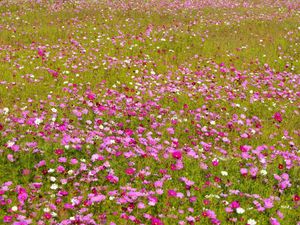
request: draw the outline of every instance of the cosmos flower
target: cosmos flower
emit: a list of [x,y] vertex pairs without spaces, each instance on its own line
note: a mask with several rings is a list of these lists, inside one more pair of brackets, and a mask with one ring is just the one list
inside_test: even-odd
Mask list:
[[247,222],[248,225],[255,225],[258,223],[253,219],[248,219]]
[[282,116],[280,112],[276,112],[273,116],[274,119],[278,122],[282,122]]
[[280,225],[280,224],[276,218],[271,217],[270,220],[270,224],[273,225]]
[[163,222],[159,219],[155,217],[154,216],[151,220],[151,225],[163,225]]
[[239,214],[243,214],[245,211],[243,208],[239,207],[237,209],[236,207],[236,212]]

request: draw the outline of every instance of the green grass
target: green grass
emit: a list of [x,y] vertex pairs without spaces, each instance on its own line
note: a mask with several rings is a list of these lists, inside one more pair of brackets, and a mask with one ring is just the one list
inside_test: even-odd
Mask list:
[[[299,12],[274,7],[225,9],[205,8],[198,10],[158,11],[120,10],[110,9],[104,4],[77,10],[73,4],[60,11],[50,11],[46,6],[40,7],[33,4],[25,3],[0,6],[0,11],[3,15],[0,19],[0,82],[5,81],[0,87],[0,108],[9,107],[12,118],[22,117],[22,112],[28,109],[30,117],[36,117],[46,110],[45,121],[51,119],[51,107],[58,107],[57,120],[61,125],[64,117],[70,119],[74,136],[87,135],[93,128],[87,125],[85,121],[100,118],[107,123],[106,127],[118,129],[116,124],[123,123],[125,128],[135,129],[139,126],[144,126],[154,136],[158,137],[164,149],[167,145],[162,142],[172,140],[165,127],[172,126],[171,118],[177,117],[178,121],[173,138],[177,138],[181,146],[192,146],[192,141],[197,141],[197,145],[201,148],[201,141],[212,143],[212,153],[208,153],[209,170],[199,170],[200,160],[185,156],[183,161],[185,166],[185,170],[173,171],[169,169],[174,160],[161,158],[159,162],[150,157],[141,159],[141,157],[130,158],[138,171],[148,167],[152,174],[145,178],[153,182],[163,176],[157,172],[162,168],[167,168],[173,180],[167,180],[163,192],[174,187],[184,193],[186,184],[178,180],[184,176],[196,182],[196,187],[202,187],[206,181],[212,182],[213,186],[199,190],[191,190],[191,196],[196,196],[199,200],[193,205],[195,212],[188,215],[201,215],[205,195],[226,193],[230,190],[238,189],[245,193],[259,194],[266,198],[273,194],[282,198],[273,209],[260,215],[251,211],[246,215],[257,220],[262,224],[268,224],[269,218],[274,216],[281,203],[292,205],[293,195],[299,193],[298,166],[288,172],[295,182],[282,196],[274,187],[278,184],[272,177],[274,173],[280,173],[277,167],[279,163],[284,163],[283,157],[271,159],[272,151],[268,150],[268,184],[263,176],[255,179],[241,177],[239,170],[249,162],[236,156],[240,145],[250,145],[254,147],[265,144],[283,151],[292,151],[289,147],[289,140],[281,139],[286,129],[297,147],[300,143],[299,136],[300,118],[295,112],[299,112],[299,96],[293,103],[286,97],[250,103],[251,95],[250,90],[261,93],[269,88],[268,84],[262,87],[255,86],[255,75],[268,76],[263,64],[267,64],[277,72],[293,73],[296,77],[300,73]],[[11,131],[2,135],[0,141],[0,183],[11,180],[25,187],[38,180],[45,184],[40,193],[54,203],[55,200],[49,197],[52,193],[48,177],[37,178],[34,174],[41,174],[43,168],[34,168],[40,160],[45,159],[49,168],[54,168],[59,164],[50,160],[59,158],[52,153],[54,149],[62,147],[59,141],[63,132],[50,133],[48,142],[39,136],[38,132],[44,132],[45,127],[36,128],[9,121],[5,115],[0,115],[0,124],[13,127]],[[134,102],[149,104],[154,100],[148,90],[156,91],[162,88],[155,83],[171,83],[180,88],[179,92],[164,91],[155,100],[159,107],[151,106],[146,118],[142,119],[134,116],[129,116],[120,109],[116,109],[116,114],[112,116],[106,111],[99,115],[94,114],[84,101],[76,96],[85,96],[87,89],[97,93],[97,102],[103,104],[111,99],[118,107],[131,109],[124,101],[120,103],[114,94],[109,95],[104,88],[116,90],[127,96],[132,96]],[[123,176],[129,159],[123,156],[117,157],[105,150],[101,154],[110,159],[111,164],[120,180],[118,184],[113,187],[105,178],[107,170],[100,174],[97,182],[85,183],[80,187],[86,196],[94,186],[104,186],[110,191],[130,183],[133,188],[152,190],[152,186],[146,186],[139,180],[132,181],[130,177]],[[160,213],[173,214],[184,220],[191,205],[187,200],[170,199],[165,194],[159,197],[159,204],[150,209],[134,209],[134,215],[142,215],[148,213],[156,215]],[[246,116],[243,122],[257,115],[262,125],[261,131],[250,139],[243,139],[239,136],[255,126],[235,125],[241,129],[233,131],[225,127],[234,114]],[[92,154],[99,152],[100,139],[93,144],[83,145],[80,151],[71,146],[67,151],[66,157],[89,160]],[[215,66],[223,62],[228,67],[234,67],[246,76],[249,84],[245,92],[238,81],[229,82],[229,78],[235,77],[234,72],[221,73]],[[17,138],[17,143],[24,149],[26,142],[37,141],[40,152],[34,154],[32,149],[14,153],[5,146],[12,138]],[[97,215],[111,209],[121,212],[123,207],[106,199],[104,205],[91,207],[89,211]],[[208,208],[214,209],[221,221],[227,221],[228,217],[224,212],[224,206],[219,199],[211,198],[211,204]],[[220,189],[212,178],[219,175],[223,169],[229,172],[228,180],[234,180],[233,184],[228,187],[223,184]],[[296,224],[299,209],[281,209],[286,216],[281,224]],[[206,117],[203,110],[200,119],[195,117],[195,110],[207,105],[207,112],[216,112],[217,127],[210,123],[212,118]],[[223,156],[214,147],[222,147],[229,153],[227,161],[220,161],[219,167],[213,167],[209,164],[213,158]],[[236,98],[232,101],[241,107],[233,107],[225,85],[230,85],[229,89],[245,93],[245,99]],[[274,112],[284,109],[283,121],[277,129],[272,118]],[[76,107],[90,109],[89,113],[80,120],[71,111]],[[201,136],[194,122],[213,130],[215,134]],[[38,46],[44,46],[49,54],[44,62],[36,56]],[[184,84],[175,83],[185,79],[191,83],[193,79],[201,79],[200,83],[195,84],[194,93]],[[218,131],[226,132],[231,143],[216,141]],[[71,194],[63,200],[69,203],[75,192],[72,181],[65,187]],[[59,207],[59,220],[66,219],[74,214]],[[216,100],[206,99],[207,95],[196,91],[205,86],[212,97],[222,96]],[[149,74],[152,70],[161,76],[155,81],[142,76]],[[59,71],[60,78],[55,79],[47,72],[47,68]],[[165,123],[166,126],[154,128],[150,127],[154,120]],[[245,207],[252,204],[253,199],[245,198],[240,203]],[[143,35],[150,23],[154,29],[149,37]],[[124,220],[108,214],[108,219],[124,224]],[[297,83],[285,83],[293,92],[297,91]],[[66,164],[66,170],[77,170],[79,165]],[[23,169],[31,169],[31,174],[27,177],[22,175]],[[19,203],[15,194],[11,194],[12,205]],[[13,154],[15,162],[11,163],[7,159],[7,154]],[[131,147],[126,147],[120,144],[120,152],[129,151]],[[204,76],[199,78],[195,75],[195,71],[204,71]],[[129,58],[133,61],[122,67],[121,62]],[[280,88],[280,81],[271,81],[275,88]],[[80,172],[75,179],[87,176],[87,172]],[[174,220],[166,217],[165,224],[173,224]],[[254,164],[263,169],[258,159],[253,159]],[[145,87],[138,87],[139,78],[145,83]],[[108,61],[116,58],[116,63],[110,67]],[[8,207],[0,211],[0,217],[6,214]],[[79,46],[72,45],[70,40],[78,40]],[[181,215],[177,212],[178,206],[186,212]],[[214,86],[221,87],[220,93],[215,93]],[[225,200],[232,201],[238,197],[230,196]],[[42,217],[43,212],[39,209],[37,218]],[[183,68],[188,68],[190,72],[184,75]],[[34,74],[32,78],[22,78],[29,74]],[[59,106],[62,102],[66,104],[66,109]],[[104,131],[105,136],[113,135],[108,131]],[[235,224],[245,224],[245,221],[239,221]],[[165,114],[161,113],[161,109],[167,110]],[[183,111],[185,103],[189,107]],[[138,91],[126,91],[127,88]],[[146,146],[140,147],[146,152]],[[94,167],[89,163],[89,170]],[[26,205],[27,210],[33,206]],[[29,131],[37,132],[29,135]],[[105,80],[105,85],[99,84]],[[206,225],[208,221],[201,220]],[[19,109],[28,106],[23,110]]]

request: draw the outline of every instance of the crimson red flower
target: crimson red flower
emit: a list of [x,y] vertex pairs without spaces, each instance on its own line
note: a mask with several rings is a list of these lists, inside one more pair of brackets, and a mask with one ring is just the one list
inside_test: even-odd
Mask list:
[[202,212],[202,216],[205,217],[209,216],[208,215],[207,211],[203,211],[205,212]]
[[65,152],[64,151],[63,149],[56,149],[55,152],[56,153],[54,154],[61,155]]
[[209,205],[210,203],[211,202],[207,199],[204,199],[203,202],[205,205]]
[[0,123],[0,131],[3,130],[4,126]]
[[282,164],[279,164],[278,167],[281,171],[284,167]]
[[214,181],[218,183],[222,181],[221,180],[219,177],[215,177],[214,180]]
[[126,174],[129,175],[133,175],[135,173],[135,169],[133,168],[127,168],[125,171]]
[[170,170],[176,170],[176,165],[175,164],[171,164],[170,168],[172,169]]
[[44,175],[48,174],[48,170],[46,169],[45,168],[42,172],[43,176]]
[[141,221],[137,219],[135,219],[134,222],[136,224],[141,224]]
[[298,202],[300,200],[300,196],[296,195],[294,195],[294,201]]

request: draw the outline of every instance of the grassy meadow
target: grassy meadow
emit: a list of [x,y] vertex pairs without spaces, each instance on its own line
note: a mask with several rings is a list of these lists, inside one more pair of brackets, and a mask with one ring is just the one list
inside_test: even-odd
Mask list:
[[0,0],[0,224],[26,225],[31,224],[117,224],[186,225],[190,224],[285,225],[300,224],[300,150],[300,6],[297,1],[185,0],[63,1],[28,0],[16,1]]

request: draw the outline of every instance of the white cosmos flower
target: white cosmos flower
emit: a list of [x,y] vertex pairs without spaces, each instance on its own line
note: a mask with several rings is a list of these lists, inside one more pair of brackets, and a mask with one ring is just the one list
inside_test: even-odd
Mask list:
[[11,141],[8,141],[7,144],[8,149],[9,148],[13,146],[15,143]]
[[58,186],[57,184],[52,184],[50,188],[50,189],[55,190],[59,187]]
[[252,225],[256,225],[258,223],[253,219],[248,219],[247,222],[247,224]]
[[56,178],[52,176],[51,178],[50,176],[50,181],[55,182],[56,180]]
[[41,123],[42,123],[42,119],[38,118],[36,118],[34,122],[37,126],[38,125]]
[[14,206],[10,209],[15,212],[18,210],[18,207],[16,206]]
[[242,208],[240,207],[236,209],[236,211],[238,214],[242,214],[246,211]]
[[221,175],[226,176],[228,176],[228,172],[226,171],[221,171]]
[[50,209],[48,208],[44,208],[43,211],[46,212],[50,212]]
[[9,110],[6,106],[4,109],[3,107],[3,113],[4,115],[8,114]]
[[260,171],[260,174],[264,176],[267,175],[267,171],[263,169],[263,170]]

